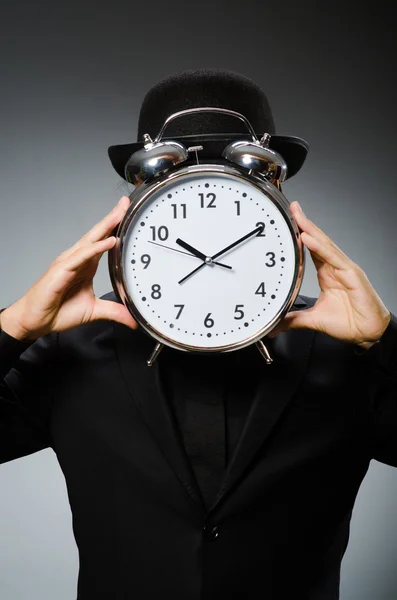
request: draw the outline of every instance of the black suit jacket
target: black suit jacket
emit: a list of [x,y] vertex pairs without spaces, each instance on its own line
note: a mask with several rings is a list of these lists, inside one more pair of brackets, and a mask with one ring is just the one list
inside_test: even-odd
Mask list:
[[[134,331],[112,321],[101,321],[44,337],[29,345],[0,333],[1,398],[0,405],[0,460],[9,461],[50,446],[54,450],[66,481],[80,563],[77,600],[145,600],[171,597],[175,600],[210,600],[247,598],[325,600],[338,599],[340,565],[348,540],[351,514],[358,489],[372,458],[397,467],[397,320],[395,314],[379,343],[360,353],[356,346],[307,329],[286,331],[268,342],[275,363],[263,366],[263,377],[222,484],[209,510],[204,507],[193,472],[179,436],[159,378],[158,361],[149,369],[145,362],[153,348],[153,341],[141,329]],[[298,295],[294,310],[311,307],[316,299]],[[102,297],[117,302],[113,292]]]

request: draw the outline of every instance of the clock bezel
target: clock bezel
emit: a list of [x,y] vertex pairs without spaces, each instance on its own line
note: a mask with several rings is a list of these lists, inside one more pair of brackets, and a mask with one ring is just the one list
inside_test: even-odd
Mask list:
[[[139,185],[130,195],[131,204],[119,226],[116,235],[116,243],[108,254],[108,260],[109,272],[113,288],[117,297],[127,308],[139,325],[152,339],[178,350],[204,354],[228,352],[241,349],[257,342],[273,330],[292,306],[299,292],[302,283],[305,267],[305,249],[300,237],[299,229],[289,210],[289,202],[282,192],[274,185],[268,181],[239,167],[220,164],[200,164],[187,166],[168,173],[149,182]],[[126,234],[134,217],[144,203],[156,192],[170,183],[189,175],[199,175],[205,174],[232,177],[249,183],[267,196],[283,214],[290,231],[294,246],[295,262],[293,281],[289,294],[284,303],[271,321],[264,327],[242,341],[230,344],[207,347],[185,344],[165,335],[159,331],[148,321],[143,317],[129,295],[123,267],[123,253]]]

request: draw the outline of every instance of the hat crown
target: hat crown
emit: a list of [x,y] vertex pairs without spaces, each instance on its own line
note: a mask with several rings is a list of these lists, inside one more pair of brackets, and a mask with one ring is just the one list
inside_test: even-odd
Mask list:
[[[234,72],[217,69],[199,69],[180,72],[161,80],[148,91],[142,103],[138,123],[138,140],[134,143],[118,144],[108,147],[108,154],[113,166],[121,178],[126,179],[126,166],[134,153],[142,149],[144,143],[143,134],[149,134],[153,139],[157,137],[169,117],[188,109],[207,107],[227,109],[244,116],[250,123],[258,140],[266,133],[270,135],[269,148],[281,155],[288,168],[287,178],[292,177],[300,170],[307,156],[308,144],[304,139],[289,135],[276,135],[275,125],[269,102],[264,92],[257,84],[247,77]],[[190,112],[168,122],[162,134],[162,140],[170,140],[180,143],[188,148],[194,146],[201,145],[200,160],[214,161],[221,160],[226,146],[235,141],[251,139],[252,135],[247,131],[247,123],[229,115],[204,112]]]
[[[201,69],[184,71],[170,76],[160,81],[146,93],[140,112],[138,126],[138,141],[142,140],[144,133],[156,136],[167,118],[172,114],[189,108],[208,107],[226,108],[242,114],[248,119],[256,132],[275,134],[275,125],[269,102],[263,90],[254,82],[247,77],[234,72],[217,69]],[[220,114],[198,113],[183,116],[171,122],[164,133],[165,137],[222,133],[247,133],[247,128],[242,122],[230,116]]]

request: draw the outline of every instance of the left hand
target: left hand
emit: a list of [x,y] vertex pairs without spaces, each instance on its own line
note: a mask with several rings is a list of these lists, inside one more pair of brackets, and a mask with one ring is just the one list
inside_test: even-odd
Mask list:
[[379,340],[390,321],[391,314],[369,281],[364,271],[343,252],[324,232],[305,216],[298,202],[291,202],[290,210],[300,229],[302,242],[308,248],[317,271],[318,281],[321,291],[313,307],[305,310],[289,312],[268,336],[273,337],[283,331],[296,328],[309,328],[357,345],[367,349]]

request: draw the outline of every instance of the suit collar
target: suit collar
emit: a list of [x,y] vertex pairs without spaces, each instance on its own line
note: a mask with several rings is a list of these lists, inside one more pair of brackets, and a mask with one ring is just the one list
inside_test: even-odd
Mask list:
[[305,301],[303,296],[299,295],[298,294],[292,306],[294,307],[301,308],[307,306],[307,302]]

